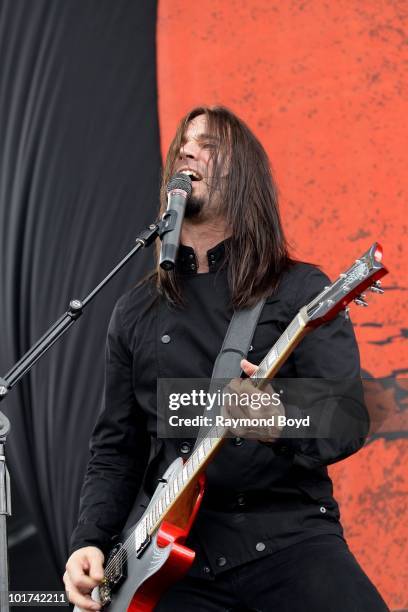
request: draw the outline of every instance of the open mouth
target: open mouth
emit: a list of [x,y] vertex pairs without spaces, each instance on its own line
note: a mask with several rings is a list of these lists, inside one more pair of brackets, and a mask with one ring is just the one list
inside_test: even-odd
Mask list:
[[190,177],[191,181],[201,181],[203,177],[197,172],[193,170],[189,169],[183,169],[179,171],[179,172],[186,175]]

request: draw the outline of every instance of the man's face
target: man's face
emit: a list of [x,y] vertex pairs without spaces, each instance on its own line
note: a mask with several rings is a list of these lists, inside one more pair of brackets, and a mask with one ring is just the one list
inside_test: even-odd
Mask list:
[[204,218],[211,217],[218,203],[219,198],[212,199],[210,206],[209,201],[209,196],[213,172],[213,163],[211,156],[218,145],[218,139],[208,133],[207,120],[205,115],[199,115],[190,121],[185,132],[184,137],[175,166],[175,172],[182,172],[188,174],[192,181],[192,193],[187,203],[185,214],[186,218],[205,220]]

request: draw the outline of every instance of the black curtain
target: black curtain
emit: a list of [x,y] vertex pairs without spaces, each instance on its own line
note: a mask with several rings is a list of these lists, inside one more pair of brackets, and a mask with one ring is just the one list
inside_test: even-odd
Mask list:
[[[156,19],[156,0],[0,0],[0,348],[0,376],[4,374],[13,364],[66,308],[71,297],[83,298],[133,246],[135,235],[157,215],[160,168],[159,138],[157,112],[155,39]],[[66,559],[69,537],[76,520],[80,487],[88,455],[88,440],[100,407],[103,383],[103,359],[106,328],[116,298],[136,283],[152,265],[153,253],[147,251],[133,259],[93,303],[69,332],[10,394],[0,406],[13,423],[7,446],[9,465],[28,502],[57,572],[61,572]]]

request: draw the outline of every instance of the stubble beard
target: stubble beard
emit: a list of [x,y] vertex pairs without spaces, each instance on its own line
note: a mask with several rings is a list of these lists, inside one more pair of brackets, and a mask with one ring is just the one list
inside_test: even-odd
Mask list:
[[199,220],[202,215],[202,213],[206,204],[206,200],[202,197],[190,196],[187,201],[185,212],[185,218],[191,220]]
[[220,211],[220,193],[210,193],[210,187],[205,195],[195,195],[191,194],[187,201],[184,218],[193,223],[202,223],[213,219],[219,215]]

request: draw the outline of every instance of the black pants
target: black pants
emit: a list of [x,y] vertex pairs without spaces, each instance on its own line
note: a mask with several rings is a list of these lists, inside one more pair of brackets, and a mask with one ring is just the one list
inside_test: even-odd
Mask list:
[[222,573],[212,581],[197,578],[187,577],[172,587],[162,598],[154,612],[211,612],[242,611],[247,610],[261,612],[387,612],[388,608],[376,589],[361,568],[345,543],[340,537],[333,535],[321,535],[307,540],[260,559]]

